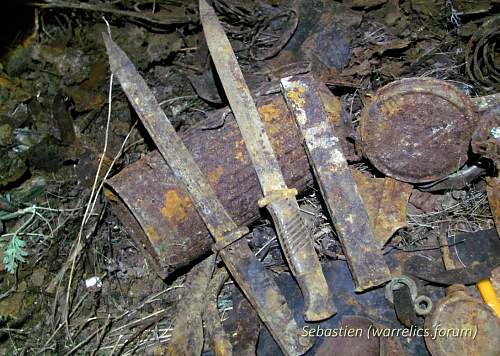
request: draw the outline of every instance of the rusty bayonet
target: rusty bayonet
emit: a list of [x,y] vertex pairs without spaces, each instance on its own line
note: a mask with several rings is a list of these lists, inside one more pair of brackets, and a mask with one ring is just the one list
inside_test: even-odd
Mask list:
[[281,170],[259,114],[245,81],[230,43],[212,7],[204,0],[200,0],[200,17],[210,53],[218,73],[226,95],[240,130],[250,157],[257,174],[264,196],[259,202],[259,207],[267,207],[274,221],[279,239],[292,273],[297,280],[305,300],[305,311],[304,315],[306,320],[316,321],[328,318],[336,312],[331,293],[323,273],[321,265],[315,251],[310,234],[303,220],[295,197],[298,192],[294,189],[289,189],[284,180]]
[[307,153],[323,197],[340,239],[355,283],[357,291],[369,289],[388,281],[392,277],[384,260],[381,249],[370,226],[368,216],[341,148],[340,139],[336,134],[334,125],[330,120],[322,104],[314,79],[310,76],[298,76],[281,79],[282,90],[290,109],[293,113],[297,124],[303,135]]
[[219,253],[227,268],[257,312],[259,316],[285,354],[290,355],[303,354],[312,346],[314,339],[301,336],[302,332],[294,319],[293,315],[273,278],[253,254],[244,238],[248,231],[247,227],[238,227],[231,218],[217,197],[207,178],[203,174],[164,113],[153,94],[128,57],[107,35],[103,34],[112,72],[116,75],[125,93],[164,159],[176,176],[185,186],[198,212],[215,240],[215,248]]

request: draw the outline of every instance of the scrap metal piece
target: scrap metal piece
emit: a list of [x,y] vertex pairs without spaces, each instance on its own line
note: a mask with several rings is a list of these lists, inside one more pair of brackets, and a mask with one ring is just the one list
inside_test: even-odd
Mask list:
[[500,349],[500,319],[494,314],[493,310],[479,300],[468,295],[466,288],[462,285],[454,285],[447,288],[447,296],[438,301],[432,314],[426,318],[425,327],[429,331],[429,335],[425,335],[425,341],[428,349],[433,356],[448,356],[457,355],[470,356],[474,355],[489,356],[497,356]]
[[394,299],[394,307],[397,318],[401,323],[407,327],[416,326],[418,325],[418,318],[414,306],[414,302],[410,294],[410,289],[406,284],[401,284],[398,288],[392,291]]
[[324,276],[321,265],[315,251],[310,234],[301,215],[295,196],[297,191],[287,187],[282,173],[264,126],[245,81],[230,43],[212,7],[204,0],[200,0],[200,16],[209,50],[242,135],[249,154],[257,174],[264,196],[259,202],[259,207],[267,207],[274,221],[278,237],[292,273],[296,278],[305,299],[305,320],[316,321],[326,319],[336,313],[331,293]]
[[486,188],[490,209],[492,213],[498,235],[500,235],[500,176],[495,177],[488,177],[486,180],[487,185]]
[[466,267],[484,263],[485,264],[490,263],[490,267],[500,263],[500,240],[499,235],[495,229],[488,229],[474,232],[463,233],[453,236],[448,236],[446,242],[450,247],[450,256],[455,266],[466,266]]
[[435,273],[434,272],[430,273],[424,270],[420,271],[416,268],[413,272],[414,276],[426,281],[446,286],[457,284],[469,285],[474,284],[481,280],[490,278],[493,269],[500,265],[500,262],[491,259],[482,263],[462,268],[452,269]]
[[111,39],[107,34],[102,34],[107,49],[111,68],[119,80],[124,91],[158,148],[163,157],[179,180],[184,184],[195,206],[215,240],[217,249],[226,266],[284,352],[291,355],[302,354],[310,348],[314,340],[302,337],[301,333],[285,300],[273,279],[253,254],[245,240],[241,239],[249,230],[245,227],[238,227],[234,222],[218,199],[208,180],[203,174],[164,113],[153,94],[128,57]]
[[418,291],[416,283],[408,276],[403,275],[395,277],[386,285],[385,292],[385,296],[388,301],[393,304],[399,321],[404,325],[408,327],[412,325],[418,325],[417,315],[426,315],[430,313],[433,307],[432,299],[425,295],[418,295]]
[[313,78],[309,76],[283,78],[281,82],[283,93],[295,117],[296,122],[303,135],[307,153],[322,194],[343,247],[356,287],[356,291],[361,291],[372,288],[389,280],[391,276],[379,246],[374,237],[367,214],[344,155],[334,126],[327,115],[323,106]]
[[371,103],[364,108],[360,121],[360,130],[363,152],[373,165],[385,174],[399,180],[411,183],[425,183],[443,178],[460,168],[466,162],[470,142],[477,118],[472,102],[463,93],[450,83],[430,78],[410,78],[393,82],[378,90]]
[[500,162],[500,94],[495,94],[476,98],[473,100],[480,115],[481,119],[473,134],[471,144],[472,151],[477,154],[484,156],[496,162]]
[[208,286],[206,296],[205,294],[206,303],[203,315],[203,320],[204,320],[207,333],[207,338],[211,345],[213,351],[216,356],[229,356],[233,355],[232,345],[230,343],[227,335],[222,325],[218,309],[218,297],[219,293],[229,276],[225,269],[220,269],[213,277]]
[[422,191],[430,192],[446,190],[459,190],[464,188],[481,176],[486,172],[485,168],[476,165],[472,165],[465,168],[440,180],[418,186],[418,189]]
[[412,185],[387,177],[384,180],[384,184],[380,204],[374,226],[375,236],[380,247],[384,247],[388,241],[397,230],[407,226],[407,206],[409,198],[413,189]]
[[241,293],[238,289],[233,289],[232,293],[233,309],[228,318],[224,323],[225,327],[228,329],[231,340],[234,355],[243,356],[255,356],[257,344],[262,325],[255,311]]
[[496,15],[487,18],[478,30],[473,34],[468,43],[465,50],[465,67],[470,79],[480,85],[487,91],[497,90],[500,82],[500,69],[498,61],[498,36],[500,29],[500,16]]
[[407,205],[412,189],[411,185],[393,179],[389,177],[383,178],[371,178],[357,170],[353,169],[352,174],[365,207],[377,243],[379,248],[383,248],[387,242],[396,231],[403,227],[407,226]]
[[200,355],[203,349],[203,328],[202,315],[205,304],[204,299],[213,269],[216,257],[210,256],[192,268],[188,274],[184,289],[182,292],[182,297],[177,304],[175,320],[175,325],[171,340],[167,349],[167,355],[175,356],[176,355]]

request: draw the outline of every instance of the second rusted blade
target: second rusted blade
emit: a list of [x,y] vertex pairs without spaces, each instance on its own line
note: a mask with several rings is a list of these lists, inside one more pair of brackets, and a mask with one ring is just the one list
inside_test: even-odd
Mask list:
[[358,292],[375,287],[389,280],[391,276],[380,249],[369,223],[368,216],[343,153],[333,125],[329,119],[323,106],[312,76],[283,78],[281,82],[285,98],[305,139],[306,150],[330,214],[343,247]]

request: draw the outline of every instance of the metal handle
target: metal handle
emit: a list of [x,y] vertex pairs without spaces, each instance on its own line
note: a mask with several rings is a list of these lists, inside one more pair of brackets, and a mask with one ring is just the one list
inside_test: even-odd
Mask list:
[[328,286],[320,263],[311,240],[310,235],[300,214],[299,207],[294,197],[271,201],[267,206],[275,224],[279,240],[291,270],[298,283],[303,295],[305,302],[305,309],[304,316],[307,321],[319,321],[330,317],[336,313],[336,308],[333,302],[332,295]]

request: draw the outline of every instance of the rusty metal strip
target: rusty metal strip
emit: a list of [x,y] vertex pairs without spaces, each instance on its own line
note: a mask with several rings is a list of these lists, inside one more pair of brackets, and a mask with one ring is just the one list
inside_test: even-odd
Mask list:
[[[494,220],[496,229],[500,237],[500,176],[496,177],[489,177],[485,180],[487,184],[486,189],[491,212]],[[500,166],[497,165],[497,169],[500,169]]]
[[218,297],[219,293],[229,276],[225,269],[220,269],[213,277],[209,284],[205,298],[206,302],[205,309],[203,316],[207,333],[207,337],[206,337],[211,345],[213,351],[216,356],[229,356],[233,355],[232,346],[229,341],[228,337],[222,325],[218,309]]
[[252,304],[284,352],[291,355],[304,353],[312,346],[313,340],[301,336],[301,332],[296,323],[291,312],[273,279],[255,257],[243,237],[249,230],[245,227],[238,227],[231,218],[217,197],[207,178],[203,174],[164,113],[153,94],[128,57],[111,39],[108,35],[102,34],[107,49],[111,68],[118,79],[126,95],[169,166],[188,191],[192,201],[218,245],[222,248],[220,255],[229,271]]
[[260,207],[266,206],[274,221],[278,237],[291,270],[299,285],[305,300],[305,310],[304,315],[307,320],[316,321],[325,319],[336,313],[336,309],[318,257],[314,249],[310,233],[306,227],[302,217],[295,197],[297,191],[287,187],[277,159],[250,92],[246,84],[230,43],[212,7],[204,0],[200,0],[200,16],[209,50],[232,110],[236,119],[258,177],[264,196],[259,202]]
[[305,139],[306,150],[330,214],[343,247],[356,287],[356,291],[360,291],[375,287],[389,280],[391,276],[379,246],[370,227],[368,216],[345,158],[333,125],[329,119],[322,104],[314,79],[310,76],[285,77],[281,82],[284,95],[295,117],[297,124]]
[[188,274],[184,289],[182,293],[182,297],[177,304],[176,315],[174,323],[174,329],[171,341],[168,346],[167,351],[167,355],[171,356],[182,355],[201,355],[203,348],[203,330],[202,315],[205,304],[204,299],[213,269],[215,261],[215,257],[211,256],[192,268]]

